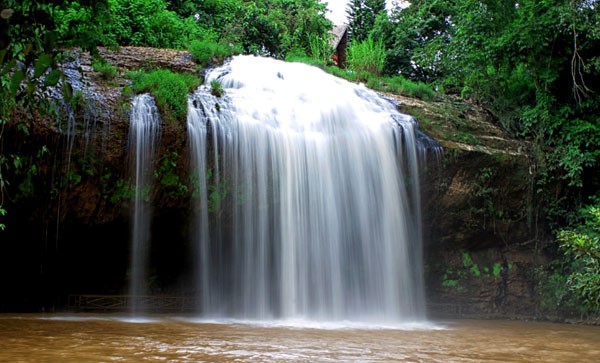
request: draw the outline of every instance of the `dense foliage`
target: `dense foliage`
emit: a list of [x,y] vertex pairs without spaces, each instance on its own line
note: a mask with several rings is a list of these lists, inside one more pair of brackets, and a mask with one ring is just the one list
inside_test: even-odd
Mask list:
[[370,35],[384,42],[386,49],[385,73],[402,74],[412,79],[430,83],[447,92],[458,93],[485,106],[508,133],[534,139],[539,148],[540,181],[561,180],[580,191],[591,190],[599,185],[596,177],[590,178],[589,172],[596,166],[599,153],[600,129],[597,124],[600,105],[597,86],[600,82],[600,20],[597,1],[588,0],[461,1],[434,0],[430,1],[414,1],[406,8],[396,8],[389,17],[379,17]]
[[561,246],[568,256],[575,261],[573,270],[568,279],[569,286],[581,296],[592,311],[600,311],[600,204],[597,203],[586,207],[580,211],[580,215],[581,221],[576,227],[559,231],[558,237],[561,242]]

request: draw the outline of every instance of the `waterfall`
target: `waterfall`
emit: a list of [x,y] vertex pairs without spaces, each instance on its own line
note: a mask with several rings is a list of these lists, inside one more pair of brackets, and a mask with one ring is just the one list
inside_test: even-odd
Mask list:
[[135,97],[131,106],[129,142],[132,176],[135,181],[133,213],[132,241],[130,283],[130,294],[132,298],[130,305],[132,312],[137,313],[143,310],[143,301],[141,296],[148,294],[148,283],[149,275],[147,270],[149,250],[150,234],[151,206],[150,206],[152,167],[155,154],[155,149],[159,138],[160,122],[156,106],[152,97],[146,93]]
[[190,145],[191,159],[190,169],[194,186],[193,194],[198,208],[196,215],[197,222],[195,227],[193,237],[197,241],[196,246],[194,265],[196,268],[195,274],[198,278],[197,285],[199,289],[200,300],[204,308],[213,304],[213,298],[210,293],[213,289],[214,283],[214,278],[211,274],[213,258],[210,252],[209,218],[208,209],[207,166],[207,120],[210,115],[205,112],[199,96],[193,95],[188,99],[188,113],[187,117],[188,133],[188,137]]
[[212,96],[208,86],[204,86],[189,99],[188,130],[194,157],[193,169],[199,179],[197,240],[199,261],[198,284],[203,314],[248,319],[296,319],[398,322],[424,319],[424,305],[419,178],[419,148],[415,120],[398,112],[395,105],[364,87],[341,80],[311,66],[249,56],[237,56],[227,65],[209,71],[206,83],[218,80],[225,92],[222,97]]

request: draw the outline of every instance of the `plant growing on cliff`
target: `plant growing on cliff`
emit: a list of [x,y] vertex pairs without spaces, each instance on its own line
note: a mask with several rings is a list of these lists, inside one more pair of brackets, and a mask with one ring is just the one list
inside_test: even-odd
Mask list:
[[184,184],[177,173],[177,161],[180,155],[176,152],[172,152],[163,156],[158,168],[154,171],[153,176],[159,182],[162,187],[162,190],[166,192],[168,198],[175,199],[183,196],[187,194],[189,190],[188,185]]
[[462,251],[460,254],[462,265],[455,268],[447,268],[442,277],[442,281],[441,283],[443,287],[455,289],[458,292],[464,292],[466,288],[465,284],[471,281],[478,281],[488,283],[494,281],[499,281],[503,278],[502,274],[504,272],[508,273],[508,270],[512,269],[513,265],[507,261],[501,262],[494,262],[493,264],[485,263],[478,263],[474,261],[472,255],[466,251]]
[[200,81],[195,75],[184,73],[177,73],[167,70],[155,70],[150,72],[142,71],[129,74],[133,82],[132,87],[134,93],[148,93],[152,94],[164,120],[170,122],[177,120],[185,120],[187,113],[187,98],[189,93],[199,86]]
[[224,91],[221,84],[218,80],[214,80],[212,81],[211,82],[211,94],[216,97],[220,97],[223,95]]

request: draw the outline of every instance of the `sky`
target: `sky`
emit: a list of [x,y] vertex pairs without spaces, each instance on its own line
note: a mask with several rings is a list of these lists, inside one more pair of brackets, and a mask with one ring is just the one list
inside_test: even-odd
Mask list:
[[[347,22],[346,15],[346,7],[349,1],[350,0],[324,0],[321,2],[328,3],[328,9],[332,11],[327,14],[327,15],[330,20],[332,20],[335,25],[339,25],[343,24]],[[386,0],[388,12],[392,8],[392,4],[395,0]]]

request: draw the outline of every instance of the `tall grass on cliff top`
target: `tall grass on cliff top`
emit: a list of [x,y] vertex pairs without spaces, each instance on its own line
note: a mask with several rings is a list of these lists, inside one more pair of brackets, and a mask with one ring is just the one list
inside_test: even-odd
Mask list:
[[347,60],[349,68],[358,73],[365,73],[380,76],[384,66],[386,54],[385,52],[385,48],[382,41],[375,41],[371,36],[362,42],[352,42],[348,48]]
[[187,100],[188,94],[198,87],[200,83],[200,79],[192,74],[184,73],[175,73],[169,70],[160,69],[151,71],[141,71],[129,73],[129,77],[133,80],[132,88],[135,93],[150,93],[154,98],[164,120],[167,122],[178,120],[185,120],[187,113]]

